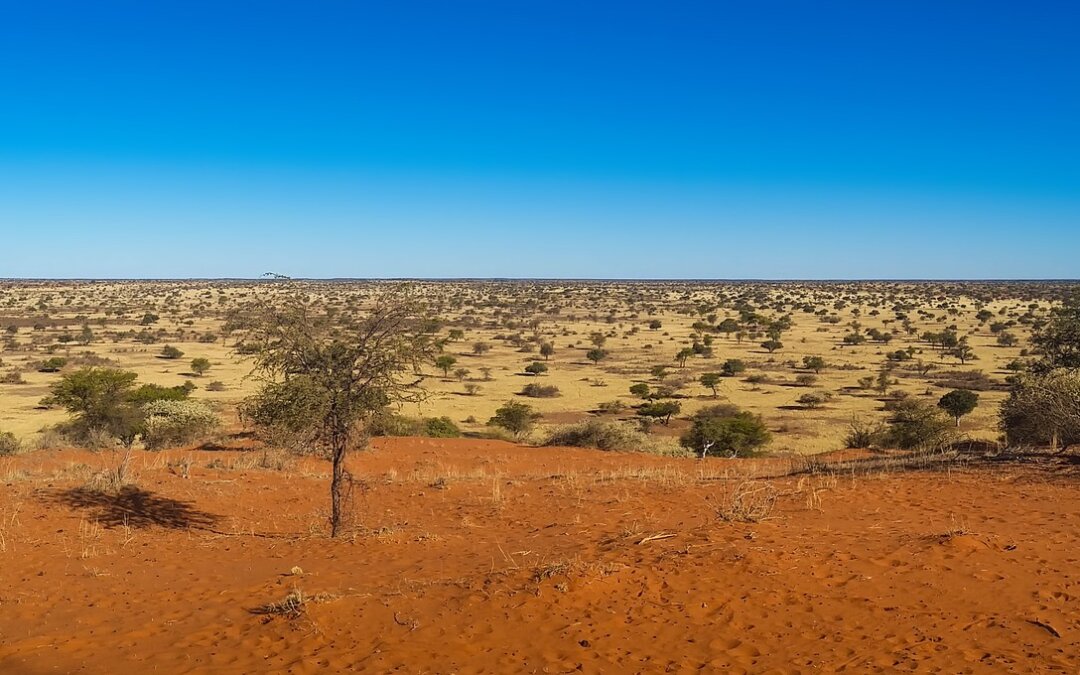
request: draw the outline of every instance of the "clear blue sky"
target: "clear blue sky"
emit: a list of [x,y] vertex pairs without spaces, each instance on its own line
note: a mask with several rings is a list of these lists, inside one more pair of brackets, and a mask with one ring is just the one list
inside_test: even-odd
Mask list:
[[0,277],[167,277],[256,276],[267,270],[298,276],[732,278],[1080,278],[1080,4],[1074,2],[769,2],[433,1],[429,2],[53,1],[3,3],[0,14]]

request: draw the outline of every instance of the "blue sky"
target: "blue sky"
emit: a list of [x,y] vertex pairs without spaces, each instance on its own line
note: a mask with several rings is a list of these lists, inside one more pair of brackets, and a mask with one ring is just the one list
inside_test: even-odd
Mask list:
[[245,277],[271,270],[296,276],[731,278],[1075,278],[1080,272],[1080,5],[1063,2],[426,2],[101,2],[3,2],[0,20],[0,277]]

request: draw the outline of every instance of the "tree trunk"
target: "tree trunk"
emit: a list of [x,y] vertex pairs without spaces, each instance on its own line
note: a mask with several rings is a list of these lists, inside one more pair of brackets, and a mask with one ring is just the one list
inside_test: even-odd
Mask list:
[[332,457],[331,504],[331,514],[330,521],[332,538],[337,536],[342,525],[343,497],[345,478],[345,468],[344,463],[347,447],[347,441],[343,438],[335,437],[333,442]]

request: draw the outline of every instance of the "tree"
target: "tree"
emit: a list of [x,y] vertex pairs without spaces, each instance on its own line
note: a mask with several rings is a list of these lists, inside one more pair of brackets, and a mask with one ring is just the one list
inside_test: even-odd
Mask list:
[[464,338],[464,332],[462,329],[455,328],[448,330],[448,341],[456,341],[460,340]]
[[553,344],[549,342],[545,342],[540,345],[539,352],[544,358],[546,361],[555,353],[555,349]]
[[648,398],[650,394],[650,388],[648,384],[644,383],[635,383],[629,387],[629,392],[637,397],[644,399]]
[[548,371],[548,367],[546,364],[539,362],[534,362],[524,368],[524,371],[529,374],[534,376],[542,374]]
[[192,360],[191,367],[192,372],[198,376],[202,376],[211,369],[211,363],[207,358],[199,357]]
[[741,411],[733,405],[723,404],[700,409],[693,417],[691,427],[680,439],[680,445],[698,453],[703,459],[711,452],[715,455],[723,454],[732,457],[744,457],[751,456],[770,441],[770,435],[761,418],[745,411]]
[[457,363],[457,359],[455,357],[448,355],[439,355],[434,361],[435,366],[443,371],[444,377],[448,377],[450,369]]
[[131,419],[126,408],[130,403],[128,397],[137,378],[137,373],[117,369],[86,367],[66,374],[50,388],[51,395],[43,401],[49,405],[59,405],[75,418],[79,426],[86,430],[106,431],[117,437],[126,436],[130,430],[125,424]]
[[1042,358],[1035,366],[1042,373],[1058,368],[1080,369],[1080,296],[1073,296],[1064,306],[1054,309],[1050,319],[1044,326],[1033,332],[1030,341]]
[[662,382],[665,377],[667,373],[668,367],[664,365],[655,365],[650,368],[650,373],[657,381]]
[[181,358],[183,356],[183,352],[179,349],[171,345],[165,345],[162,350],[161,357],[165,359],[173,360]]
[[717,387],[721,381],[721,375],[718,373],[703,373],[699,379],[699,381],[703,386],[712,390],[713,396],[715,399],[718,395]]
[[500,427],[509,431],[519,437],[531,430],[537,420],[541,419],[541,414],[534,411],[532,407],[526,404],[510,401],[497,409],[494,416],[488,420],[488,425]]
[[649,322],[648,326],[650,330],[657,330],[662,328],[662,323],[659,319],[654,319]]
[[345,470],[346,453],[358,442],[360,429],[390,403],[422,401],[423,397],[421,369],[442,347],[429,331],[423,306],[406,290],[394,289],[377,296],[371,309],[363,317],[346,319],[293,297],[279,307],[259,306],[244,322],[248,332],[243,341],[254,348],[254,370],[266,380],[260,390],[242,405],[243,417],[262,427],[279,428],[301,436],[332,459],[330,534],[334,538],[341,529],[346,483],[352,479]]
[[672,416],[678,413],[681,409],[681,404],[677,401],[658,401],[645,404],[638,408],[637,413],[640,416],[660,420],[665,426],[669,423]]
[[776,339],[771,339],[761,343],[761,346],[769,352],[770,354],[779,349],[783,349],[783,343]]
[[674,360],[678,362],[680,368],[685,367],[687,360],[695,354],[692,348],[684,348],[677,352]]
[[971,360],[975,360],[976,356],[973,350],[966,341],[961,341],[949,350],[949,354],[958,359],[962,365]]
[[954,418],[957,427],[959,427],[961,418],[966,415],[972,412],[977,406],[979,397],[977,393],[964,389],[958,389],[949,392],[942,396],[936,405]]
[[608,356],[608,352],[602,349],[598,348],[590,349],[586,354],[587,358],[595,363],[597,363],[602,360]]
[[820,356],[807,356],[803,358],[803,364],[804,368],[811,370],[818,374],[828,366],[824,358]]

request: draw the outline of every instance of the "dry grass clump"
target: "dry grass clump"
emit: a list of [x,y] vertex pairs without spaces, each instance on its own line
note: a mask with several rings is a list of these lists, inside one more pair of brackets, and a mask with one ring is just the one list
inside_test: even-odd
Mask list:
[[778,494],[777,490],[769,483],[761,483],[750,480],[744,480],[730,486],[721,496],[720,504],[715,511],[718,518],[727,522],[755,523],[767,519],[774,509]]

